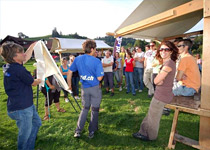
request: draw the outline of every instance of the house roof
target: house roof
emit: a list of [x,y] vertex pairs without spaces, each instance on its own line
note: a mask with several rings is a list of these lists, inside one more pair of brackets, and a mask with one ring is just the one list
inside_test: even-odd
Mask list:
[[[8,35],[8,36],[5,37],[0,43],[1,46],[4,42],[6,42],[10,41],[18,44],[22,46],[23,46],[24,49],[28,49],[29,46],[34,42],[36,41],[21,39],[23,38],[19,38]],[[46,45],[48,49],[49,50],[52,46],[52,39],[48,39],[50,40],[44,40]]]
[[5,37],[0,43],[1,46],[4,42],[6,42],[10,41],[18,44],[24,47],[24,49],[26,49],[35,41],[30,41],[15,37],[9,35]]

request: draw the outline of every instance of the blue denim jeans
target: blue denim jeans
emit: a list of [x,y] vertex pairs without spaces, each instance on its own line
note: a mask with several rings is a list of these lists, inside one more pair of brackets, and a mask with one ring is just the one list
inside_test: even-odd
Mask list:
[[[144,86],[143,79],[144,70],[145,69],[141,68],[134,67],[134,79],[135,89],[143,90]],[[139,83],[140,81],[140,85],[139,87]]]
[[193,96],[196,92],[196,90],[192,88],[189,88],[185,86],[180,85],[180,84],[175,82],[173,88],[173,92],[174,96]]
[[136,94],[135,91],[135,89],[133,81],[133,72],[125,72],[126,79],[127,85],[127,91],[129,94],[130,90],[130,84],[131,86],[132,94]]
[[118,68],[115,72],[115,77],[117,81],[118,84],[119,82],[120,84],[122,75],[121,72],[123,72],[119,69]]
[[71,88],[74,88],[73,91],[74,96],[79,96],[79,85],[80,77],[72,77],[72,83],[73,87]]
[[198,63],[199,71],[202,72],[202,66],[203,65],[199,64]]
[[8,112],[8,115],[11,119],[16,120],[16,124],[19,130],[18,135],[18,150],[33,150],[35,146],[35,142],[38,131],[41,125],[42,125],[40,117],[39,118],[37,111],[36,113],[35,106],[33,105],[25,109],[21,110],[14,111]]

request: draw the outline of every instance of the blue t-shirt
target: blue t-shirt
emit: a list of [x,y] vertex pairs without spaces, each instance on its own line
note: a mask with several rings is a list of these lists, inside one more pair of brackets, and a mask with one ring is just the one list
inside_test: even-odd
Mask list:
[[4,76],[4,85],[5,91],[8,96],[7,107],[8,111],[12,111],[21,110],[29,107],[33,105],[33,92],[31,84],[35,81],[34,80],[29,71],[27,71],[24,66],[17,63],[13,63],[11,64],[7,64],[3,66]]
[[77,57],[76,57],[74,61],[70,67],[70,70],[74,72],[78,70],[80,77],[80,81],[82,84],[83,88],[87,88],[92,87],[98,85],[99,85],[99,79],[98,81],[97,77],[105,76],[104,75],[102,64],[100,60],[92,56],[85,54]]
[[[67,69],[64,69],[62,65],[61,64],[61,68],[63,72],[68,72],[69,68],[67,65]],[[66,80],[67,76],[67,75],[63,75],[63,76]]]

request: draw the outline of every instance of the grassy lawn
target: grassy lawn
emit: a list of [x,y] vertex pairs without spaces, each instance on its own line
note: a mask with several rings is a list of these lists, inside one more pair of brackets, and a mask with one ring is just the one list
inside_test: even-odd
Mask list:
[[[88,123],[86,123],[81,139],[75,139],[73,136],[79,114],[74,111],[70,104],[64,102],[63,93],[61,93],[60,101],[61,107],[68,111],[64,113],[57,112],[53,104],[51,108],[51,121],[42,121],[42,125],[39,131],[35,149],[48,150],[66,150],[85,149],[114,150],[118,149],[120,150],[125,149],[132,150],[130,149],[142,150],[146,149],[153,150],[161,150],[166,149],[168,143],[173,117],[173,112],[168,116],[162,116],[158,139],[152,142],[145,142],[132,138],[132,133],[138,131],[140,124],[147,112],[151,100],[147,96],[147,90],[145,89],[143,93],[139,93],[135,96],[126,93],[125,89],[120,93],[116,87],[115,95],[111,97],[105,93],[103,88],[103,95],[99,117],[99,130],[95,135],[93,139],[88,139]],[[5,93],[3,85],[3,75],[2,68],[0,68],[0,150],[12,150],[17,148],[17,136],[18,130],[14,121],[7,116],[7,96]],[[181,113],[179,119],[177,130],[181,135],[189,137],[198,141],[199,129],[199,116]],[[38,112],[42,119],[44,115],[44,96],[40,91],[39,95]],[[177,150],[191,150],[192,148],[177,142],[176,147]],[[33,62],[29,62],[24,66],[32,72],[34,68],[32,67]],[[34,87],[34,103],[36,106],[36,87]],[[79,104],[81,105],[81,100],[79,100]],[[69,97],[73,101],[73,98]],[[75,101],[74,104],[76,106]]]

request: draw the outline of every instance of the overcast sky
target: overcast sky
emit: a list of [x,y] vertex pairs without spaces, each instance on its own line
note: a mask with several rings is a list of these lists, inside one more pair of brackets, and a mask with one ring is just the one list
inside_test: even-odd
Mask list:
[[19,32],[23,32],[26,36],[32,37],[43,36],[51,34],[54,27],[57,27],[57,31],[60,32],[61,31],[63,35],[69,34],[73,34],[76,32],[80,35],[89,37],[90,38],[95,38],[99,36],[105,36],[107,32],[114,32],[120,25],[134,10],[141,2],[143,0],[0,0],[0,38],[2,39],[9,35],[17,37]]

